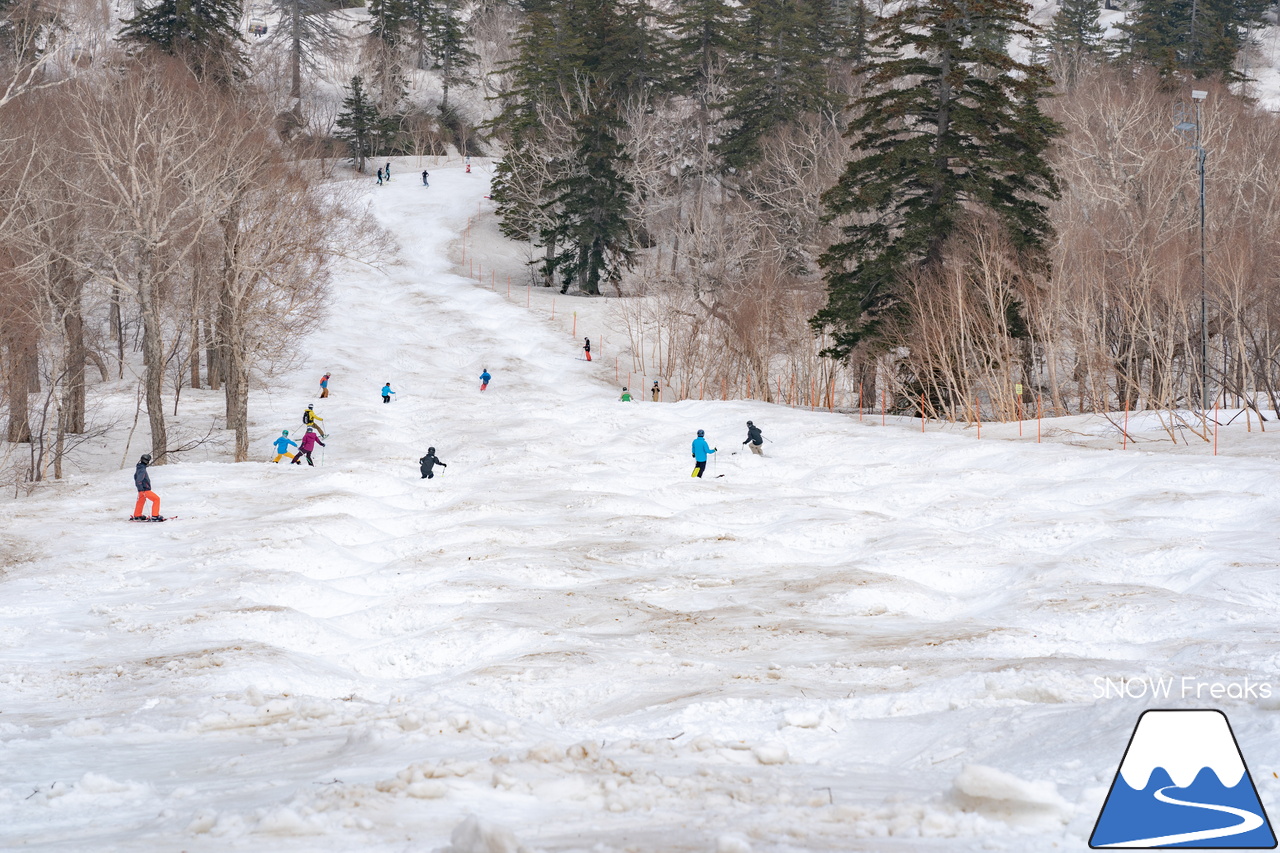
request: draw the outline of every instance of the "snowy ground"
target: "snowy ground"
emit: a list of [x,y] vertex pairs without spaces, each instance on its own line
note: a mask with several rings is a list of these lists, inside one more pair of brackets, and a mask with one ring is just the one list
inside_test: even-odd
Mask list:
[[[1146,707],[1220,707],[1228,714],[1266,805],[1280,795],[1280,652],[1272,634],[1277,604],[1278,433],[1232,433],[1249,455],[1212,457],[1204,446],[1123,452],[1111,437],[1083,447],[965,431],[942,432],[746,402],[618,403],[611,359],[586,364],[564,325],[467,279],[458,236],[486,193],[486,171],[437,166],[425,190],[405,162],[395,182],[373,193],[375,212],[401,246],[387,273],[353,270],[337,284],[333,316],[296,375],[254,398],[258,451],[296,419],[324,369],[333,371],[333,396],[319,405],[332,434],[321,468],[194,462],[155,469],[152,480],[176,522],[130,525],[131,470],[81,475],[7,508],[0,546],[0,847],[65,851],[515,851],[844,851],[1082,850],[1139,712]],[[1169,699],[1099,697],[1099,678],[1181,677]],[[707,480],[691,480],[687,445],[700,426],[721,450]],[[762,460],[737,451],[749,417],[772,439]],[[417,480],[416,460],[431,443],[449,466],[434,481]],[[1211,698],[1213,684],[1240,693],[1247,680],[1273,697]],[[377,396],[385,380],[401,393],[391,406]],[[476,377],[487,366],[495,380],[481,395]]]

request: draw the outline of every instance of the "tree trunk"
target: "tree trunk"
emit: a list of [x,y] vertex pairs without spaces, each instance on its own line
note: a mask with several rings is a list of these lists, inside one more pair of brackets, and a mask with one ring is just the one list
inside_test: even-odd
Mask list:
[[165,454],[167,446],[167,431],[163,407],[162,392],[165,368],[160,317],[154,287],[151,253],[154,249],[145,245],[139,252],[138,295],[142,324],[145,397],[151,435],[151,452],[156,465],[166,464]]
[[223,240],[223,258],[220,300],[220,324],[222,332],[222,362],[224,369],[226,427],[235,431],[234,462],[248,461],[247,397],[248,385],[248,366],[244,359],[243,308],[238,291],[239,264],[236,256],[240,221],[240,203],[234,202],[222,220]]
[[[59,417],[59,429],[74,434],[82,434],[85,430],[85,410],[86,402],[85,375],[88,356],[85,344],[80,280],[72,270],[63,270],[59,286],[64,334],[65,390]],[[55,461],[60,467],[60,455]],[[62,442],[59,435],[59,449]]]
[[219,357],[219,342],[220,330],[211,318],[206,317],[204,322],[205,336],[206,372],[210,390],[216,391],[221,389],[221,382],[222,370]]
[[5,342],[5,350],[7,357],[7,373],[9,380],[7,440],[12,443],[30,443],[32,439],[29,411],[29,399],[26,380],[28,351],[19,329],[11,328]]

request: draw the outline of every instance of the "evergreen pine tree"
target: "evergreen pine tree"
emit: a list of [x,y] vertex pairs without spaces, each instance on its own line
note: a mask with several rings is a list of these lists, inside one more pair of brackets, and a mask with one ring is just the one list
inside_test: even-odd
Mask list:
[[[501,112],[491,125],[505,137],[509,154],[497,168],[493,196],[506,230],[514,235],[536,227],[547,254],[542,269],[548,279],[558,276],[565,291],[573,285],[587,293],[599,293],[602,283],[616,282],[633,258],[633,236],[629,217],[635,190],[625,177],[627,156],[620,139],[623,110],[629,98],[654,90],[667,58],[667,46],[654,24],[658,16],[644,0],[531,0],[517,40],[520,56],[507,67],[511,81]],[[568,129],[568,138],[556,140],[556,148],[570,153],[553,160],[538,156],[547,133],[545,116],[554,116],[556,126]]]
[[142,9],[133,17],[123,21],[119,38],[125,42],[182,59],[199,78],[227,83],[245,76],[246,60],[242,49],[243,39],[236,28],[241,8],[234,0],[159,0],[155,4]]
[[551,185],[555,215],[540,235],[544,244],[563,247],[547,262],[547,274],[560,276],[562,294],[575,284],[582,292],[599,295],[603,283],[617,283],[622,271],[633,262],[633,244],[629,214],[634,188],[622,174],[627,157],[618,140],[621,123],[614,110],[583,110],[575,124],[577,143],[574,162],[563,178]]
[[727,166],[745,169],[759,156],[760,140],[774,128],[800,120],[802,116],[835,109],[828,86],[828,64],[833,58],[834,46],[823,42],[831,22],[821,13],[831,11],[829,4],[815,0],[745,0],[730,59],[728,79],[730,90],[725,109],[726,128],[718,148]]
[[449,88],[467,81],[479,57],[470,48],[471,40],[456,0],[442,0],[431,9],[424,35],[425,46],[434,60],[434,67],[440,71],[442,87],[441,112],[448,112]]
[[337,129],[335,136],[347,143],[358,172],[363,172],[366,159],[378,153],[381,139],[388,129],[387,120],[382,117],[376,105],[368,96],[361,76],[357,75],[351,79],[348,96],[344,99],[342,108],[335,122]]
[[1128,20],[1122,27],[1128,37],[1127,52],[1130,59],[1153,66],[1162,74],[1187,72],[1198,78],[1220,73],[1230,79],[1241,79],[1235,68],[1237,56],[1244,43],[1249,27],[1261,24],[1269,0],[1135,0],[1136,4]]
[[824,196],[828,217],[844,219],[840,238],[821,258],[828,289],[828,305],[813,319],[816,326],[832,329],[836,340],[830,354],[844,355],[861,340],[873,336],[886,316],[901,309],[899,296],[912,270],[941,265],[945,243],[965,217],[984,209],[997,217],[1028,264],[1042,263],[1050,228],[1044,203],[1057,195],[1057,184],[1044,154],[1058,127],[1040,111],[1038,103],[1049,87],[1044,68],[1020,63],[990,45],[1029,34],[1028,5],[1020,0],[913,0],[879,23],[873,44],[880,56],[870,62],[866,91],[857,101],[848,132],[855,155],[838,181]]
[[1046,40],[1052,52],[1066,56],[1077,56],[1100,53],[1104,46],[1105,28],[1098,22],[1102,7],[1102,0],[1059,0],[1058,8],[1045,35]]
[[301,101],[302,95],[302,78],[304,69],[313,72],[318,69],[320,57],[336,55],[344,38],[334,22],[333,13],[339,8],[333,0],[271,0],[272,7],[279,16],[281,22],[271,30],[266,40],[267,44],[287,51],[290,73],[290,98],[294,101],[292,123],[296,129],[302,125]]

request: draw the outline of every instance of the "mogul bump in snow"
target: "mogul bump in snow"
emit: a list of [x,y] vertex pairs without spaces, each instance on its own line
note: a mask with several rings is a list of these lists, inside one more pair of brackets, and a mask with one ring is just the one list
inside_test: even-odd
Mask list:
[[479,378],[481,383],[480,388],[481,391],[486,390],[488,384],[492,377],[487,370],[487,368],[482,368],[482,373]]
[[321,423],[324,420],[314,412],[314,404],[309,404],[302,416],[302,423],[309,427],[314,427],[321,437],[326,436]]
[[306,434],[304,435],[298,452],[293,458],[290,464],[301,464],[304,455],[309,466],[315,467],[312,458],[312,452],[316,444],[322,446],[326,446],[315,433],[312,428],[308,427]]
[[288,451],[290,447],[296,447],[299,445],[289,438],[289,432],[287,429],[282,431],[282,435],[273,442],[276,450],[276,454],[272,462],[277,464],[283,456],[293,460],[294,454]]
[[381,391],[382,399],[384,404],[387,404],[391,402],[391,395],[397,393],[391,389],[389,382],[386,382]]
[[[135,467],[134,480],[138,495],[131,521],[165,521],[164,517],[160,515],[160,497],[151,490],[151,484],[147,467],[153,458],[150,454],[143,454]],[[142,514],[146,501],[151,501],[152,509],[152,514],[149,518]]]
[[697,437],[692,444],[692,454],[695,461],[695,465],[691,477],[702,478],[705,469],[708,456],[717,452],[717,448],[709,448],[704,436],[704,430],[699,429],[697,433]]
[[742,444],[749,445],[753,454],[762,456],[762,448],[763,438],[761,430],[752,423],[749,419],[746,424],[747,426],[747,438]]
[[591,355],[591,344],[588,336],[584,340],[584,344],[583,348],[585,355],[585,359],[589,362],[592,360]]
[[430,479],[434,477],[433,470],[433,466],[437,464],[443,467],[448,467],[446,463],[442,462],[435,454],[435,447],[429,447],[426,455],[419,460],[420,466],[421,478]]

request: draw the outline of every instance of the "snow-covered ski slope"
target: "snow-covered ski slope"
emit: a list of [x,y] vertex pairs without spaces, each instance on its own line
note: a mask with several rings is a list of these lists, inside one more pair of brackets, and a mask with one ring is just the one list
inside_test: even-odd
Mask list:
[[[1272,460],[1112,451],[881,428],[846,417],[745,402],[620,403],[607,363],[578,361],[578,340],[451,270],[448,248],[487,189],[484,174],[435,167],[426,190],[406,165],[390,186],[370,189],[377,215],[400,244],[385,273],[352,269],[335,285],[332,317],[307,345],[307,366],[254,399],[261,462],[173,464],[151,474],[174,523],[130,525],[131,470],[82,477],[7,508],[0,543],[0,848],[58,851],[603,851],[1082,851],[1139,712],[1146,707],[1221,707],[1228,713],[1265,804],[1276,809],[1280,684],[1273,698],[1180,698],[1097,698],[1098,678],[1191,677],[1192,686],[1276,682],[1278,464]],[[324,369],[333,371],[333,395],[318,405],[332,434],[319,469],[269,464],[270,439],[295,423]],[[690,479],[689,443],[699,427],[720,450],[706,480]],[[737,452],[749,417],[773,440],[764,459]],[[420,481],[415,462],[431,444],[450,467]],[[387,380],[400,394],[390,406],[377,393]],[[476,377],[487,366],[494,383],[481,395]]]

